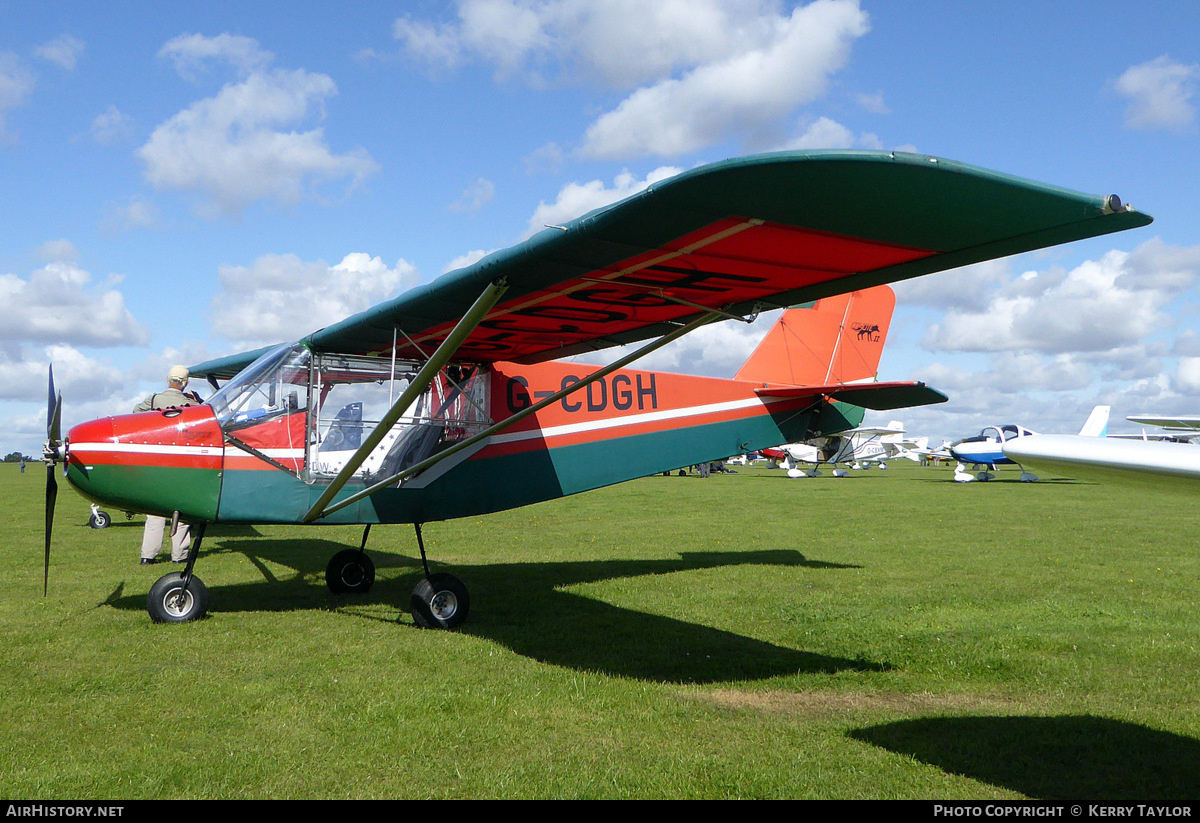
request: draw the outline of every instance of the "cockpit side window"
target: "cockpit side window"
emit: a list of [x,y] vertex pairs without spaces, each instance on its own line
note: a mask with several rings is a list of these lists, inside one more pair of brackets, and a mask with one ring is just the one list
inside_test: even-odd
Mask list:
[[228,443],[288,471],[299,473],[305,465],[311,354],[302,344],[280,346],[264,355],[228,382],[209,400]]
[[[309,476],[313,479],[331,479],[343,468],[369,435],[374,431],[394,402],[401,397],[420,367],[416,362],[393,363],[383,359],[321,353],[313,372],[313,413],[310,417]],[[453,365],[443,370],[428,389],[419,395],[363,462],[354,477],[365,482],[373,482],[411,467],[450,444],[476,433],[489,423],[486,373],[472,366]]]
[[[302,344],[280,346],[268,352],[221,388],[210,400],[228,444],[310,481],[332,479],[343,469],[408,388],[421,364],[373,357],[312,352]],[[487,370],[468,364],[454,364],[443,369],[426,390],[417,396],[356,471],[355,478],[363,482],[389,477],[422,461],[439,450],[482,431],[490,422]]]

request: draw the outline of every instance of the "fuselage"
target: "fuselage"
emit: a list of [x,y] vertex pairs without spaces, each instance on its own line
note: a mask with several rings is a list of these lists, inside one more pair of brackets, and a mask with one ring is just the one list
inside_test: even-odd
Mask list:
[[[327,516],[326,523],[408,523],[482,514],[581,492],[699,462],[715,460],[826,431],[846,430],[861,422],[862,408],[817,402],[818,396],[759,397],[760,383],[620,369],[423,470]],[[283,365],[251,376],[239,386],[227,385],[205,405],[105,418],[76,426],[68,436],[67,479],[89,500],[120,509],[168,516],[177,510],[183,520],[234,523],[299,523],[372,427],[372,403],[392,398],[368,363],[346,365],[348,359],[307,353],[297,347]],[[580,381],[597,367],[552,362],[534,365],[496,364],[460,367],[455,381],[442,376],[373,452],[335,500],[344,499],[407,465],[414,465]]]
[[988,465],[1013,464],[1013,460],[1009,459],[1004,452],[1005,444],[1017,438],[1028,436],[1035,433],[1023,427],[1011,423],[1000,426],[987,426],[978,435],[957,441],[951,445],[949,450],[952,457],[961,463],[976,465]]

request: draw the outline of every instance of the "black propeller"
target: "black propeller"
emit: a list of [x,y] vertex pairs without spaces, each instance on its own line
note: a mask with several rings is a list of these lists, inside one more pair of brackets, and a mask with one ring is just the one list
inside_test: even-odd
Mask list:
[[57,495],[57,482],[55,478],[55,467],[60,458],[61,437],[60,422],[62,398],[61,394],[55,395],[52,365],[49,372],[49,385],[47,411],[47,439],[44,446],[44,457],[47,467],[46,498],[45,503],[45,525],[44,529],[45,539],[44,596],[48,593],[48,575],[51,539],[54,513]]

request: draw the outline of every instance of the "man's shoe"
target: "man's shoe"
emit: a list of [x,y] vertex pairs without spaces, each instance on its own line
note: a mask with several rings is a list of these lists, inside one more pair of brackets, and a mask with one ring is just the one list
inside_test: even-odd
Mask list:
[[158,562],[157,558],[143,558],[139,561],[141,565],[152,565]]

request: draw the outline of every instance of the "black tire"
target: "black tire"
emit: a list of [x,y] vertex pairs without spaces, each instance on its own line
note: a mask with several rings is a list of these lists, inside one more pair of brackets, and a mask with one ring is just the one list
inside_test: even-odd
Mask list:
[[469,594],[464,584],[457,578],[449,574],[434,574],[421,580],[413,590],[410,600],[410,610],[416,625],[420,627],[451,630],[458,627],[465,621],[469,612],[470,602]]
[[88,525],[93,529],[103,529],[108,527],[111,523],[111,517],[107,512],[99,511],[94,515],[89,517]]
[[208,606],[208,592],[202,581],[193,574],[185,592],[183,588],[183,573],[173,572],[162,577],[152,585],[147,598],[147,609],[152,621],[159,623],[180,623],[200,619],[206,614]]
[[372,587],[375,577],[374,563],[368,555],[359,550],[347,549],[335,554],[328,563],[326,571],[326,583],[330,591],[336,593],[365,593]]

